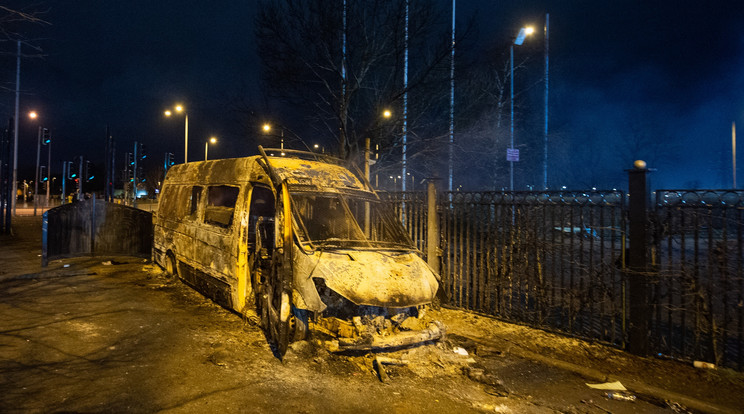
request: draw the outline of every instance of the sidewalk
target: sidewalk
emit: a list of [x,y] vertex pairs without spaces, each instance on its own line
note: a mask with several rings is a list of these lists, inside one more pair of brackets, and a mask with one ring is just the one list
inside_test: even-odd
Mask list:
[[[619,381],[633,394],[644,400],[672,407],[675,403],[695,412],[724,413],[744,413],[744,374],[727,369],[699,369],[686,362],[638,357],[608,346],[550,333],[524,326],[502,322],[490,317],[453,309],[440,309],[437,316],[448,327],[448,340],[459,344],[485,365],[504,357],[518,358],[535,362],[579,375],[589,383],[597,383]],[[64,275],[67,270],[63,265],[81,259],[70,259],[63,261],[54,261],[46,268],[41,268],[41,216],[16,216],[13,220],[14,235],[0,235],[0,284],[4,280],[32,277],[41,274],[47,276]],[[499,377],[499,369],[496,363],[493,373]],[[548,381],[547,377],[541,379],[538,372],[538,381]]]

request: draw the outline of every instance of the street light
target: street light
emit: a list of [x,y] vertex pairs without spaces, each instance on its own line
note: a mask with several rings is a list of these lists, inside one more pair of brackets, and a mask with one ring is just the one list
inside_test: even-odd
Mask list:
[[[280,149],[283,150],[284,148],[284,127],[280,127]],[[264,123],[262,127],[263,131],[267,134],[271,131],[272,127],[270,123]]]
[[[188,115],[185,111],[185,108],[179,104],[174,107],[174,111],[179,114],[183,112],[185,120],[184,139],[184,146],[185,150],[184,159],[184,163],[188,162]],[[171,117],[174,113],[170,110],[166,110],[163,114],[167,117]]]
[[[37,141],[37,148],[36,167],[35,171],[34,194],[34,216],[38,215],[37,214],[38,200],[38,186],[40,171],[40,151],[42,140],[42,129],[46,134],[47,129],[40,126],[38,126]],[[30,119],[35,120],[38,118],[38,114],[34,111],[31,111],[28,115]],[[46,143],[46,135],[44,145],[48,144]]]
[[48,130],[45,130],[42,144],[48,146],[48,161],[46,173],[47,173],[46,178],[47,176],[46,185],[46,207],[48,208],[50,203],[50,199],[51,169],[51,137]]
[[524,27],[526,28],[521,28],[516,38],[510,46],[510,147],[507,153],[507,159],[510,163],[510,191],[514,191],[514,162],[519,160],[518,152],[514,150],[514,45],[521,45],[527,36],[534,33],[534,28],[530,27]]
[[214,145],[217,141],[216,137],[212,137],[207,141],[205,141],[205,146],[204,159],[205,161],[208,160],[208,147],[210,143]]

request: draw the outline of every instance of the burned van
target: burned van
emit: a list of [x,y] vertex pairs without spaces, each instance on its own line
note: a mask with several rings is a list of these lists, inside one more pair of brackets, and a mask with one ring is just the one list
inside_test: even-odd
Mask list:
[[158,264],[222,306],[247,315],[255,312],[270,339],[282,356],[290,342],[311,336],[333,350],[370,350],[402,347],[437,339],[444,333],[441,325],[427,317],[426,311],[440,287],[436,276],[420,256],[398,219],[359,174],[354,174],[337,160],[311,153],[262,149],[259,156],[188,163],[172,166],[165,179],[155,220],[153,257]]

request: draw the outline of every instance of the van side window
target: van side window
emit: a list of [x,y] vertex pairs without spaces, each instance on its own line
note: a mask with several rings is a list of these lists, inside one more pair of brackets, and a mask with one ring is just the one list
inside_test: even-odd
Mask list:
[[235,206],[239,192],[239,187],[221,185],[219,186],[209,186],[207,190],[207,205],[205,209],[205,214],[204,219],[205,223],[214,225],[225,228],[229,228],[232,222]]
[[185,209],[185,205],[182,205],[180,196],[184,187],[171,184],[166,187],[162,193],[162,197],[159,204],[158,215],[166,218],[167,219],[181,219],[184,214]]
[[201,200],[202,188],[201,186],[195,186],[191,188],[190,203],[190,207],[189,214],[190,218],[195,219],[196,217],[198,206]]

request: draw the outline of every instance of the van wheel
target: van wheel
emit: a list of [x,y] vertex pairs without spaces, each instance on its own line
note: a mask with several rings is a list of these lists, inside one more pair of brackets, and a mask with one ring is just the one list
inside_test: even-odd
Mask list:
[[168,277],[173,278],[178,278],[178,274],[176,260],[173,254],[172,253],[168,253],[166,257],[165,263],[166,267],[166,273]]
[[279,273],[276,268],[271,269],[270,277],[259,284],[257,302],[258,311],[261,321],[261,325],[265,332],[268,339],[275,348],[275,353],[280,359],[284,357],[289,344],[292,339],[290,329],[290,321],[293,317],[292,312],[292,307],[291,292],[284,290],[279,282]]
[[298,309],[293,306],[292,309],[292,314],[289,321],[290,327],[289,327],[291,339],[291,342],[301,341],[307,339],[308,325],[308,311],[304,310]]

